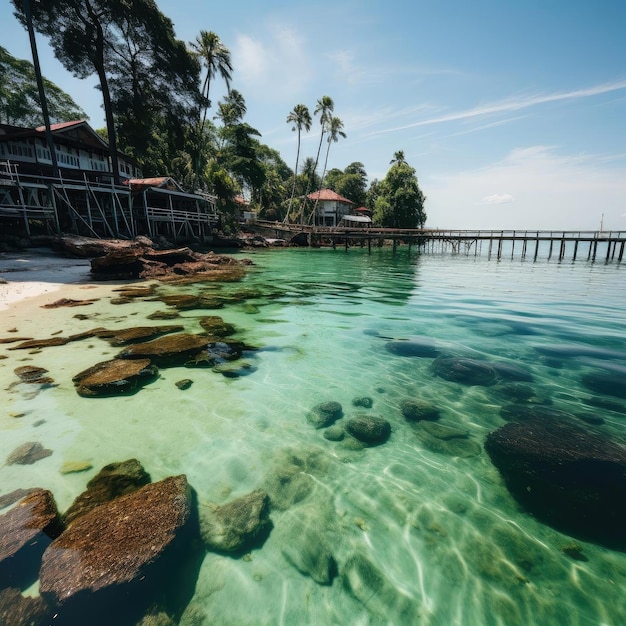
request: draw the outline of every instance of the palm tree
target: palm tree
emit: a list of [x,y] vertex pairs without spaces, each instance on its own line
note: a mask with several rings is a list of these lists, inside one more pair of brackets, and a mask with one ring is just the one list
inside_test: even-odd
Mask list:
[[207,111],[211,104],[210,102],[209,95],[211,80],[219,74],[225,80],[228,91],[230,91],[230,87],[231,75],[233,70],[229,50],[222,42],[217,34],[211,31],[207,31],[201,30],[199,35],[194,42],[191,43],[191,47],[206,69],[206,74],[202,88],[201,93],[204,99],[203,114],[201,123],[200,134],[202,134],[206,118]]
[[312,174],[307,181],[307,187],[305,195],[305,203],[313,182],[314,182],[314,175],[317,170],[322,143],[334,108],[334,102],[330,96],[323,96],[317,101],[317,105],[314,111],[314,115],[320,114],[321,133]]
[[395,152],[393,158],[390,162],[391,165],[400,165],[404,163],[406,163],[404,151],[400,150]]
[[310,131],[312,122],[310,114],[306,105],[302,104],[297,104],[287,117],[286,123],[293,124],[292,131],[297,131],[298,135],[298,140],[296,160],[292,190],[292,191],[285,221],[288,219],[292,206],[295,193],[296,183],[301,142],[301,132],[304,128],[307,132]]
[[[322,188],[326,172],[330,147],[332,142],[338,142],[340,137],[346,138],[347,136],[345,132],[343,132],[343,123],[340,118],[333,116],[328,120],[328,128],[327,147],[324,166],[320,185]],[[313,209],[313,215],[315,215],[319,198],[319,193]]]

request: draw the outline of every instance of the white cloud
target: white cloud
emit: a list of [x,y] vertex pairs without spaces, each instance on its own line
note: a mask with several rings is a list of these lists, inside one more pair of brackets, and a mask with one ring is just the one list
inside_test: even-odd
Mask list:
[[481,203],[486,204],[501,204],[510,203],[514,201],[513,195],[508,194],[492,194],[487,196],[482,199]]
[[[626,230],[624,211],[626,204],[626,166],[614,163],[605,155],[581,155],[565,156],[557,154],[553,148],[544,145],[514,149],[502,160],[480,168],[424,178],[420,183],[428,199],[426,205],[429,226],[448,228],[513,229],[597,229],[604,214],[604,230]],[[506,189],[507,193],[494,193],[493,188]]]
[[566,92],[559,92],[551,94],[540,94],[508,99],[503,101],[477,106],[466,110],[448,113],[414,122],[401,126],[378,131],[380,134],[400,131],[421,126],[457,121],[489,115],[516,111],[551,102],[584,98],[620,90],[626,89],[626,79]]

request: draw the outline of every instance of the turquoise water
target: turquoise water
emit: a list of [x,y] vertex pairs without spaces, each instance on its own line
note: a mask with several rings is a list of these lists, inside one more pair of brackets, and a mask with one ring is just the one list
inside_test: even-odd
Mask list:
[[[255,263],[241,283],[159,288],[159,292],[235,294],[249,288],[248,298],[215,310],[187,310],[169,323],[145,318],[166,305],[144,299],[120,306],[111,303],[113,285],[72,285],[61,293],[65,297],[100,299],[88,307],[43,310],[38,305],[57,299],[56,294],[0,311],[0,337],[10,329],[29,337],[76,333],[98,326],[115,328],[180,322],[191,332],[199,332],[198,319],[205,315],[219,315],[237,327],[237,337],[259,349],[245,354],[239,378],[206,369],[170,368],[133,396],[92,399],[78,397],[71,380],[76,373],[119,352],[100,339],[91,339],[26,354],[0,344],[0,389],[6,390],[0,417],[0,460],[25,441],[39,441],[54,454],[31,465],[0,466],[0,495],[20,487],[42,486],[54,492],[61,511],[67,508],[102,465],[137,457],[155,480],[184,472],[197,492],[201,507],[209,502],[221,504],[261,487],[272,496],[272,531],[263,546],[240,559],[208,552],[202,566],[193,598],[181,621],[185,626],[201,624],[538,624],[626,624],[626,555],[555,531],[519,508],[482,447],[487,434],[505,424],[500,411],[523,393],[525,401],[546,404],[577,417],[604,419],[598,429],[625,445],[626,400],[607,396],[608,408],[596,409],[598,395],[581,386],[581,376],[588,371],[624,371],[626,352],[626,292],[621,264],[490,259],[479,256],[421,255],[401,247],[395,256],[388,250],[283,250],[246,253]],[[514,365],[531,374],[533,381],[514,385],[468,386],[435,376],[432,356],[402,356],[386,348],[397,340],[410,340],[429,351]],[[392,434],[383,445],[359,449],[350,438],[331,442],[307,422],[307,414],[318,402],[339,401],[346,418],[368,412],[390,421]],[[409,398],[437,407],[442,424],[462,430],[469,436],[456,448],[404,419],[399,406]],[[330,585],[318,583],[294,566],[293,551],[331,553],[339,573]],[[57,386],[15,385],[14,368],[27,363],[48,369]],[[93,468],[76,474],[60,472],[68,462],[83,462]],[[373,400],[372,409],[355,407],[352,400],[365,396]],[[188,377],[194,383],[183,392],[174,383]],[[586,560],[571,557],[573,544]]]

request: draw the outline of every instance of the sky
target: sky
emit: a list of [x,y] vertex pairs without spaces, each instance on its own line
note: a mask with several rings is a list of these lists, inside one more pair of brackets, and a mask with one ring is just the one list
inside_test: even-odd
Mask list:
[[[342,169],[354,162],[362,162],[370,180],[384,178],[395,152],[402,150],[408,163],[415,169],[425,200],[428,228],[479,229],[626,230],[626,0],[319,0],[314,3],[272,0],[233,0],[224,3],[201,0],[156,0],[161,11],[173,21],[177,38],[191,43],[202,30],[215,31],[230,51],[234,70],[232,86],[244,95],[248,112],[244,120],[262,133],[262,142],[277,150],[292,169],[296,163],[297,135],[285,119],[296,104],[306,104],[312,115],[318,99],[327,94],[334,100],[334,114],[342,120],[347,137],[331,144],[328,166]],[[45,37],[37,36],[43,74],[70,94],[87,114],[94,129],[105,125],[96,77],[77,81],[54,57]],[[28,36],[13,16],[9,0],[2,0],[0,7],[0,42],[14,57],[30,59]],[[315,156],[321,131],[317,116],[310,132],[302,137],[301,159]],[[210,96],[215,103],[225,92],[217,80]]]

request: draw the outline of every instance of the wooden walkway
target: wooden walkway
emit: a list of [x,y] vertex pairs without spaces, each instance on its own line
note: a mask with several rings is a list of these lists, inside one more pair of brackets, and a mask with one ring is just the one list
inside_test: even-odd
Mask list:
[[385,241],[390,241],[395,251],[399,245],[417,246],[424,252],[449,252],[476,256],[483,253],[483,247],[489,258],[501,259],[506,256],[537,259],[540,253],[550,259],[555,258],[560,261],[570,257],[572,261],[582,257],[592,261],[601,258],[607,262],[613,260],[622,261],[626,244],[626,231],[579,231],[505,230],[396,229],[369,227],[328,227],[257,221],[254,226],[277,238],[293,240],[311,246],[336,245],[351,246],[367,246],[369,251],[373,242],[380,246]]

